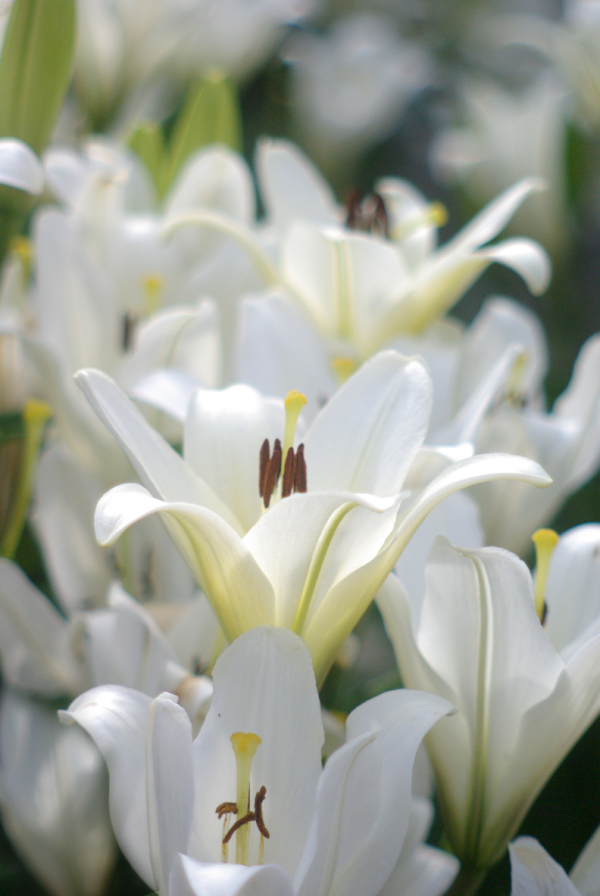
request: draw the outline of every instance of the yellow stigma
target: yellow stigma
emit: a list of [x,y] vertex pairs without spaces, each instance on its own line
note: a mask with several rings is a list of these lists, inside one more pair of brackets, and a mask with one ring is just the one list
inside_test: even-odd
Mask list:
[[[527,352],[522,352],[516,358],[512,365],[507,379],[506,392],[507,397],[516,403],[522,395],[525,375],[529,366],[530,360],[529,356]],[[543,532],[548,530],[539,530]],[[535,542],[535,534],[533,537]]]
[[20,236],[13,239],[10,247],[13,253],[17,255],[21,263],[23,274],[23,279],[25,286],[30,282],[33,260],[33,246],[31,240],[25,237]]
[[286,415],[282,456],[284,463],[289,448],[293,447],[297,422],[303,407],[307,404],[307,399],[303,394],[292,389],[287,395],[284,401],[285,413]]
[[332,360],[332,368],[337,381],[338,386],[341,386],[351,375],[355,371],[357,367],[356,361],[350,357],[339,356]]
[[165,287],[165,278],[160,274],[148,274],[142,280],[142,286],[144,293],[144,313],[149,316],[153,314],[158,310]]
[[431,203],[419,214],[398,223],[391,231],[390,236],[393,240],[398,241],[404,239],[420,229],[425,227],[432,226],[439,228],[445,225],[448,219],[448,214],[445,206],[441,203],[436,201]]
[[[249,812],[250,804],[250,776],[252,764],[255,753],[262,741],[258,735],[252,733],[234,732],[230,738],[236,759],[237,777],[237,794],[236,798],[237,810],[237,821],[241,819]],[[236,863],[245,865],[247,861],[249,832],[250,828],[249,824],[244,824],[236,832]]]
[[536,554],[536,564],[534,588],[534,600],[536,612],[542,623],[545,621],[546,609],[545,594],[549,567],[552,554],[560,536],[553,530],[545,529],[541,529],[536,531],[532,537],[535,546]]

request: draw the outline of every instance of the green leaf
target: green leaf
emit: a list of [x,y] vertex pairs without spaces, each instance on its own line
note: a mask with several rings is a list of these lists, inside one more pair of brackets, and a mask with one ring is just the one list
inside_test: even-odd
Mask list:
[[127,145],[140,159],[146,167],[152,179],[159,197],[163,196],[169,185],[164,183],[168,173],[169,161],[162,130],[159,125],[149,122],[143,122],[135,127],[127,138]]
[[38,154],[43,150],[51,135],[70,82],[75,44],[75,0],[14,0],[8,24],[0,61],[0,137],[15,137],[25,142]]
[[236,151],[241,151],[241,119],[237,91],[234,84],[229,78],[215,74],[201,79],[189,89],[187,98],[175,124],[170,144],[170,185],[188,157],[201,148],[213,144],[222,144]]

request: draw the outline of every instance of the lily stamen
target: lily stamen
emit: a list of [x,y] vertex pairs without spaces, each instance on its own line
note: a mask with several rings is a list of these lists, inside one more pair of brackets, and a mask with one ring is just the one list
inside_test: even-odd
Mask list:
[[273,454],[271,457],[268,439],[265,439],[261,448],[260,456],[259,479],[259,493],[263,500],[265,508],[269,507],[270,500],[280,477],[282,456],[281,443],[279,439],[275,439]]
[[254,812],[248,812],[246,815],[236,821],[229,830],[223,839],[223,845],[228,844],[234,833],[235,833],[243,826],[251,822],[256,820]]
[[254,813],[257,826],[262,836],[268,839],[270,838],[270,834],[264,823],[264,820],[262,814],[262,805],[266,797],[266,788],[263,784],[255,796],[255,806]]
[[543,627],[547,616],[547,606],[545,598],[546,586],[551,557],[560,537],[554,530],[546,529],[538,529],[532,537],[536,552],[536,567],[534,585],[534,599],[536,612]]

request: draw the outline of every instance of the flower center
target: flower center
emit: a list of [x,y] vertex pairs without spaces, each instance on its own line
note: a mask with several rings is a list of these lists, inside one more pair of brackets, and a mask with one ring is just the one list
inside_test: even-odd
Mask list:
[[346,201],[347,214],[346,225],[348,229],[372,233],[379,236],[389,237],[389,223],[387,211],[382,196],[376,192],[370,193],[364,198],[358,190],[354,189],[349,194]]
[[541,529],[536,531],[532,537],[536,552],[536,565],[534,587],[534,600],[536,612],[543,626],[547,617],[547,605],[545,599],[546,585],[551,557],[559,538],[555,531],[547,529]]
[[[262,816],[262,805],[266,796],[266,787],[261,786],[254,799],[254,810],[250,811],[250,774],[254,756],[262,739],[254,733],[235,732],[230,738],[236,759],[237,781],[237,790],[236,801],[222,803],[215,810],[219,819],[224,818],[222,845],[222,861],[228,863],[228,845],[234,834],[236,838],[236,863],[247,865],[250,828],[251,823],[255,822],[260,834],[260,843],[258,864],[262,864],[264,853],[264,839],[271,837]],[[236,815],[237,819],[233,825],[229,824],[229,815]]]
[[307,492],[307,477],[303,443],[294,451],[293,445],[298,418],[307,399],[300,392],[292,391],[287,394],[284,404],[286,415],[283,450],[279,439],[275,439],[272,456],[271,454],[269,440],[265,439],[261,447],[259,459],[259,493],[263,501],[264,507],[268,508],[281,476],[282,461],[285,457],[280,498],[286,498],[294,492]]

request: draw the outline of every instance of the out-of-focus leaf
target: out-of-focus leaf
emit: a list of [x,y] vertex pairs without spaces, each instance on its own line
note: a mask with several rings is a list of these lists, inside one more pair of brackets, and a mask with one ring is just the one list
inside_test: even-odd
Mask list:
[[49,140],[70,82],[75,41],[75,0],[14,0],[0,60],[0,137],[18,137],[39,154]]

